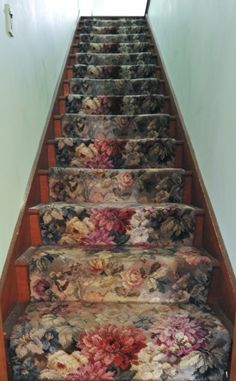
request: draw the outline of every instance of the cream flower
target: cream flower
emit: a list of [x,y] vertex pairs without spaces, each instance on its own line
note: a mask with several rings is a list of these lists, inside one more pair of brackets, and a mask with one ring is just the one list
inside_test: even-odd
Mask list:
[[71,372],[77,370],[81,365],[85,365],[89,362],[88,361],[86,357],[80,354],[80,352],[74,352],[70,355],[65,352],[61,350],[53,354],[48,356],[48,359],[47,368],[51,369],[58,372],[59,375],[65,375]]

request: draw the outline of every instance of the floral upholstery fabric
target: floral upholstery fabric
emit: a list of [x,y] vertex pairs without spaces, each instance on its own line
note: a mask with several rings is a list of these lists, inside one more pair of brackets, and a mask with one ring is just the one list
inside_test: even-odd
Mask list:
[[176,143],[175,139],[151,139],[107,140],[103,138],[102,140],[71,138],[60,138],[55,140],[56,158],[58,167],[63,167],[98,168],[149,168],[174,167],[175,163]]
[[199,305],[206,303],[207,293],[213,263],[208,254],[191,247],[143,249],[128,247],[108,249],[104,248],[62,248],[58,246],[45,246],[37,249],[30,249],[28,253],[31,283],[31,297],[33,301],[45,301],[66,300],[75,301],[79,299],[91,302],[128,302],[171,303],[183,303],[191,301]]
[[164,111],[165,97],[162,95],[150,95],[116,96],[92,96],[88,97],[81,95],[74,95],[70,94],[65,101],[66,113],[92,114],[104,115],[110,115],[119,114],[123,115],[144,114],[144,113],[149,114],[156,113]]
[[[117,170],[101,169],[102,165],[99,169],[88,169],[66,168],[62,169],[58,168],[51,168],[49,172],[49,192],[51,201],[76,202],[76,203],[85,202],[95,203],[100,202],[121,202],[125,201],[143,203],[147,203],[154,202],[158,203],[163,202],[182,202],[183,180],[183,170],[164,169],[164,170],[151,169],[145,170]],[[104,168],[106,163],[104,160]]]
[[165,138],[168,136],[168,132],[170,121],[170,116],[166,114],[140,115],[88,115],[74,115],[68,114],[63,116],[61,121],[62,129],[62,135],[65,137],[70,137],[74,138],[103,140],[104,139],[133,139],[136,141],[143,138]]
[[77,46],[79,52],[104,53],[127,53],[131,52],[133,53],[144,52],[148,52],[150,49],[150,43],[141,42],[131,43],[81,43],[79,42]]
[[144,26],[146,25],[146,21],[142,18],[138,19],[139,18],[131,18],[133,19],[128,18],[110,19],[101,19],[91,18],[92,19],[82,20],[81,25],[88,26],[92,25],[97,26],[140,26],[138,25]]
[[147,28],[146,25],[142,25],[138,26],[133,25],[128,26],[126,23],[126,26],[113,25],[111,26],[95,26],[91,24],[92,25],[85,25],[87,26],[81,25],[78,30],[78,31],[85,34],[90,33],[95,34],[93,33],[100,34],[132,34],[143,33],[147,32]]
[[155,246],[157,247],[180,244],[188,245],[192,243],[195,225],[195,208],[182,204],[168,203],[141,205],[124,202],[117,205],[104,203],[90,204],[72,204],[58,203],[38,206],[41,230],[42,237],[44,244],[53,244],[57,243],[61,244],[88,245],[122,245],[127,244],[148,247]]
[[70,93],[75,94],[79,94],[91,96],[102,95],[128,95],[137,94],[156,94],[160,93],[160,81],[154,77],[153,79],[149,78],[150,79],[111,79],[113,80],[105,79],[74,79],[70,80]]
[[86,42],[101,43],[105,43],[109,40],[109,43],[129,43],[146,42],[150,40],[150,37],[145,33],[138,33],[136,34],[114,34],[109,35],[105,34],[104,35],[100,34],[80,34],[79,37],[80,42]]
[[73,77],[80,77],[96,79],[112,79],[110,78],[119,79],[125,79],[129,78],[130,79],[140,78],[157,77],[157,66],[152,64],[146,65],[89,65],[77,64],[73,66]]
[[134,65],[140,64],[138,65],[147,64],[157,64],[157,57],[151,52],[143,52],[141,53],[134,53],[118,54],[102,53],[76,53],[76,63],[80,64],[95,65],[131,65],[136,64]]
[[184,305],[132,303],[119,304],[71,302],[31,303],[13,330],[10,343],[11,357],[11,367],[15,381],[51,380],[58,381],[129,381],[133,380],[140,381],[223,381],[223,372],[227,364],[230,341],[229,334],[213,313],[205,312],[190,304]]

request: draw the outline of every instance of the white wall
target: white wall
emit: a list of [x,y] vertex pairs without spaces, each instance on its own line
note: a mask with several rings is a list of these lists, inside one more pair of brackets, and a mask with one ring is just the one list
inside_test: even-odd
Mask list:
[[97,16],[143,16],[145,12],[146,4],[147,0],[89,0],[80,0],[80,4],[81,16],[88,16],[92,15]]
[[165,64],[189,133],[202,174],[235,272],[236,272],[236,170],[235,164],[236,160],[235,152],[236,134],[236,0],[152,0],[149,10],[149,18],[164,59]]
[[0,111],[0,217],[0,274],[2,269],[12,236],[16,221],[23,201],[27,183],[45,123],[56,84],[75,27],[75,23],[78,15],[78,0],[11,0],[10,4],[14,15],[14,38],[9,38],[5,31],[4,2],[0,0]]

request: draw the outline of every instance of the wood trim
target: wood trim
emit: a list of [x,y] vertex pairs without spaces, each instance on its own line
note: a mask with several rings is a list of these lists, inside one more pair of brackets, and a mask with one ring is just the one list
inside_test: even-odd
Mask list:
[[23,204],[18,217],[8,252],[0,281],[0,361],[1,365],[0,370],[0,381],[8,381],[7,360],[4,342],[5,343],[3,323],[21,296],[20,292],[18,291],[15,262],[16,258],[24,252],[31,244],[29,230],[28,208],[40,202],[40,192],[38,174],[38,170],[48,168],[47,151],[47,140],[54,137],[53,124],[53,115],[59,112],[57,99],[62,93],[62,83],[63,79],[66,79],[66,69],[72,49],[74,38],[79,20],[79,14],[76,22],[69,47],[66,52],[65,58],[62,67],[55,89],[48,114],[47,121],[42,134],[31,172],[29,180],[27,184]]
[[[205,210],[205,216],[203,234],[203,247],[209,251],[211,255],[215,257],[219,263],[219,267],[213,276],[213,284],[217,287],[213,290],[211,287],[209,302],[212,307],[217,306],[217,309],[221,310],[223,315],[233,324],[234,323],[236,307],[236,281],[224,242],[209,198],[194,151],[184,120],[183,116],[180,110],[176,96],[169,77],[167,69],[164,62],[158,42],[154,37],[153,31],[147,14],[146,17],[150,32],[155,43],[155,49],[158,59],[158,63],[162,68],[163,78],[166,82],[166,87],[167,93],[170,97],[170,103],[172,112],[176,115],[177,124],[176,133],[176,138],[184,141],[184,165],[185,169],[192,170],[193,174],[192,203]],[[236,381],[236,353],[236,332],[233,338],[233,354],[230,381]]]
[[151,2],[151,0],[147,0],[145,12],[145,15],[149,14],[148,13]]

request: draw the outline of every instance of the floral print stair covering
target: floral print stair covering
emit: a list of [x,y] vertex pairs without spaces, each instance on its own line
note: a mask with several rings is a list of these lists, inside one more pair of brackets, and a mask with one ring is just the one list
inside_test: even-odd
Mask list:
[[[95,115],[89,114],[85,115],[67,114],[61,118],[62,130],[62,136],[69,138],[93,139],[102,140],[107,139],[111,140],[120,139],[126,139],[133,140],[139,144],[138,140],[142,139],[144,143],[146,139],[155,138],[167,138],[170,122],[170,116],[166,114],[132,115]],[[72,142],[66,139],[68,145],[72,146]],[[58,139],[57,141],[57,147],[59,147]]]
[[144,249],[130,247],[108,248],[62,248],[58,246],[47,246],[37,249],[30,249],[27,254],[30,263],[31,289],[31,295],[32,301],[48,301],[65,300],[75,301],[79,299],[91,302],[124,302],[177,303],[193,302],[198,305],[206,303],[207,293],[211,272],[214,262],[207,253],[190,247],[183,247]]
[[186,381],[196,380],[201,381],[218,381],[223,380],[223,370],[227,363],[227,354],[229,350],[229,334],[215,316],[190,304],[180,305],[141,303],[96,303],[66,302],[55,302],[33,303],[29,305],[24,314],[13,330],[11,338],[11,354],[13,361],[14,380],[19,381],[47,380],[62,381],[129,381],[133,380],[142,381],[157,381],[161,380]]
[[230,334],[206,304],[212,273],[218,264],[206,251],[193,247],[197,208],[183,204],[183,191],[186,172],[180,168],[175,168],[177,142],[171,129],[171,116],[165,112],[165,100],[158,76],[157,59],[152,48],[150,35],[144,18],[117,18],[106,19],[88,18],[79,22],[79,51],[75,53],[74,79],[70,80],[70,93],[64,100],[66,113],[60,117],[60,133],[54,141],[56,167],[49,168],[48,175],[49,203],[36,206],[30,210],[38,218],[43,246],[29,248],[16,262],[29,266],[31,301],[13,328],[9,342],[9,356],[12,381],[132,381],[223,381],[228,364],[230,345]]
[[[176,139],[168,139],[164,138],[160,139],[117,139],[109,140],[104,138],[103,140],[95,139],[67,138],[60,138],[55,141],[56,162],[58,167],[98,168],[118,168],[116,169],[129,168],[173,168],[175,163],[176,143]],[[95,127],[98,128],[98,124],[96,123]]]
[[100,80],[98,79],[72,79],[70,82],[70,94],[78,94],[91,96],[92,95],[115,95],[138,95],[139,93],[144,94],[156,94],[160,92],[160,81],[155,78],[151,78],[147,79],[111,79],[113,80],[105,79]]
[[75,64],[73,67],[73,77],[81,77],[95,79],[112,79],[110,78],[119,79],[123,79],[121,78],[128,79],[156,77],[157,71],[157,66],[152,64],[146,65],[91,65]]
[[76,63],[80,64],[95,65],[122,65],[153,64],[157,64],[157,59],[156,55],[152,52],[143,52],[141,53],[127,53],[123,54],[103,53],[76,53],[75,55]]

